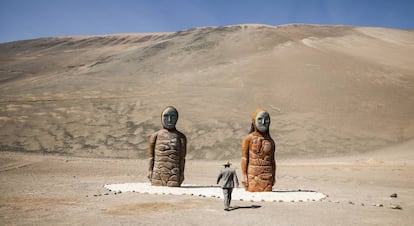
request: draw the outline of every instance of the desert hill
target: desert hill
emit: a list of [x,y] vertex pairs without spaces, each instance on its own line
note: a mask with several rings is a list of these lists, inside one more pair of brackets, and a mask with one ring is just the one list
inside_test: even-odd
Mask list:
[[207,27],[169,33],[145,33],[90,36],[58,37],[19,41],[0,44],[0,150],[7,151],[41,152],[93,157],[120,157],[145,158],[148,136],[160,128],[160,112],[166,105],[175,105],[181,115],[176,127],[188,137],[188,159],[232,159],[240,157],[241,140],[249,131],[251,113],[258,107],[267,109],[272,117],[271,134],[276,141],[278,157],[300,156],[305,157],[333,156],[363,153],[408,141],[414,138],[414,31],[379,28],[296,24],[276,26],[246,24],[222,27]]

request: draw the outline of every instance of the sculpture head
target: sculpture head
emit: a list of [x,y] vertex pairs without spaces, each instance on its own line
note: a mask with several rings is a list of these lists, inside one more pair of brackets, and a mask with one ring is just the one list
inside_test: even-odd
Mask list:
[[175,107],[169,106],[162,111],[161,116],[162,127],[168,130],[174,129],[178,119],[178,112]]
[[257,131],[261,133],[268,133],[270,125],[270,117],[269,113],[265,110],[261,109],[257,109],[252,115],[252,127],[253,131]]

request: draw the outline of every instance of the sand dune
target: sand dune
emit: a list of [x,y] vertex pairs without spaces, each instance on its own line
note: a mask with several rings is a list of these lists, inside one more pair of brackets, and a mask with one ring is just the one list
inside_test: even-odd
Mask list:
[[148,135],[160,127],[159,111],[166,105],[175,105],[181,114],[177,127],[188,136],[188,159],[233,159],[239,157],[242,137],[247,134],[250,124],[250,115],[258,106],[267,109],[272,117],[271,132],[276,141],[278,158],[336,156],[364,153],[410,140],[414,137],[414,32],[381,28],[295,24],[282,26],[255,25],[248,24],[223,27],[208,27],[168,33],[122,34],[99,36],[58,37],[13,42],[0,44],[0,150],[67,154],[76,156],[145,158]]

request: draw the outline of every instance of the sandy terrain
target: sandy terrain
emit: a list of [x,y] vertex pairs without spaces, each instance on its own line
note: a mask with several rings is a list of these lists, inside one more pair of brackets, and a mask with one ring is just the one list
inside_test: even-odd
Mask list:
[[[378,28],[297,24],[278,26],[244,24],[224,27],[207,27],[167,33],[120,34],[96,36],[55,37],[6,43],[0,45],[0,225],[291,225],[414,225],[414,31]],[[188,138],[186,184],[212,185],[223,161],[232,160],[240,175],[239,164],[242,138],[249,132],[251,113],[257,108],[267,108],[271,117],[270,133],[275,140],[278,166],[276,190],[311,190],[330,195],[325,200],[314,202],[250,202],[235,200],[233,204],[240,208],[224,213],[222,200],[205,197],[142,194],[130,192],[115,194],[102,187],[106,184],[146,182],[146,154],[149,135],[160,128],[160,112],[166,105],[175,105],[180,115],[177,126]],[[389,197],[396,192],[397,198]]]
[[273,27],[264,25],[236,25],[238,26],[198,28],[171,33],[137,34],[45,38],[0,44],[0,146],[2,150],[48,153],[60,153],[78,156],[144,158],[149,134],[160,128],[160,112],[166,105],[174,105],[180,112],[177,128],[187,135],[189,148],[188,157],[192,159],[228,159],[239,155],[240,142],[250,129],[250,115],[258,107],[269,110],[272,119],[271,134],[278,144],[279,156],[300,155],[314,157],[356,154],[407,141],[414,137],[414,31],[359,27],[310,25],[290,25]]
[[[313,190],[327,194],[329,197],[321,201],[311,202],[250,202],[235,200],[232,205],[239,208],[229,212],[224,212],[222,199],[185,195],[157,195],[129,192],[117,193],[104,188],[104,184],[146,182],[146,161],[135,159],[105,159],[70,157],[0,152],[1,167],[0,172],[0,221],[2,225],[212,225],[296,225],[411,225],[414,220],[414,157],[413,152],[414,140],[397,146],[363,155],[320,159],[278,159],[277,181],[274,190]],[[214,185],[216,175],[223,161],[209,161],[191,160],[187,162],[185,183],[205,185]],[[238,160],[234,159],[235,166],[240,176]],[[394,193],[398,194],[396,198],[389,197]],[[403,209],[391,209],[397,205]]]

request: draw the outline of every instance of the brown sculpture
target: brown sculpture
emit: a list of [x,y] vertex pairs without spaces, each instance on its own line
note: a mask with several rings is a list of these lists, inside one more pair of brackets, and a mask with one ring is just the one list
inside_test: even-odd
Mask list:
[[242,148],[242,155],[241,166],[243,177],[242,182],[246,190],[252,192],[257,192],[272,191],[272,188],[276,181],[275,144],[269,133],[270,119],[268,112],[262,109],[257,109],[252,115],[252,121],[251,130],[247,136],[243,139]]
[[184,179],[184,171],[186,151],[186,139],[185,135],[178,131],[175,127],[178,117],[178,112],[173,106],[168,106],[161,112],[161,120],[163,128],[150,136],[149,143],[149,166],[148,175],[147,175],[153,186],[159,186],[180,187]]

